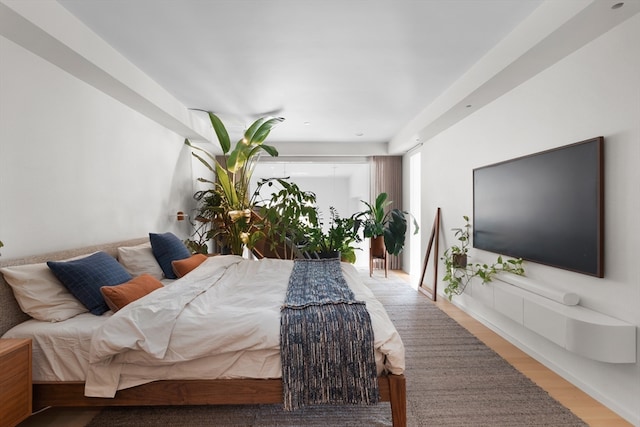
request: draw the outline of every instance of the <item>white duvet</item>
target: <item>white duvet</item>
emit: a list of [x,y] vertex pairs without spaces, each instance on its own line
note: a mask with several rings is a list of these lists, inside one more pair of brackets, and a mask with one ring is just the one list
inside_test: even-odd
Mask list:
[[[186,276],[132,303],[108,318],[94,332],[91,341],[85,391],[85,396],[102,397],[114,397],[116,390],[160,379],[219,378],[277,378],[281,376],[279,353],[280,309],[283,303],[293,262],[273,259],[248,260],[235,256],[219,256],[210,258]],[[404,350],[401,339],[382,306],[363,283],[353,265],[342,263],[345,278],[358,300],[366,301],[375,335],[376,359],[379,373],[385,370],[400,375],[404,370]]]
[[[268,259],[254,261],[232,256],[213,257],[182,279],[169,282],[166,286],[129,305],[115,314],[108,312],[101,316],[84,313],[62,322],[44,322],[32,319],[17,325],[6,333],[2,338],[31,338],[33,342],[33,382],[86,381],[86,395],[112,397],[119,390],[161,379],[281,378],[279,338],[280,307],[283,303],[293,262]],[[343,273],[357,299],[366,301],[374,331],[378,373],[386,371],[397,374],[404,372],[404,349],[400,338],[382,306],[364,284],[352,264],[342,264]]]

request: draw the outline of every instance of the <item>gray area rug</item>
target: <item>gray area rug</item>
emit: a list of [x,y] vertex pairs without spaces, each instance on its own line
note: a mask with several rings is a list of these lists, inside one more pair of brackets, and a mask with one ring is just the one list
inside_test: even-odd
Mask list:
[[[583,426],[587,425],[434,305],[424,296],[390,273],[388,280],[381,277],[369,278],[367,272],[363,272],[363,278],[386,308],[406,347],[407,415],[409,427],[430,426],[485,426],[489,427],[546,426]],[[322,406],[308,407],[292,412],[284,412],[281,405],[105,408],[89,423],[87,427],[158,426],[308,426],[392,426],[389,403],[381,403],[374,406]]]

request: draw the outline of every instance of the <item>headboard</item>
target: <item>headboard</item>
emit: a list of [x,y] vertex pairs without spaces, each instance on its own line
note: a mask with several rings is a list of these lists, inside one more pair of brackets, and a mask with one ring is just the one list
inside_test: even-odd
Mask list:
[[[79,248],[9,260],[4,260],[0,258],[0,268],[2,267],[40,263],[52,260],[56,261],[91,253],[98,251],[104,251],[115,257],[117,256],[117,248],[124,246],[132,246],[143,243],[148,242],[148,237],[134,239]],[[11,287],[7,284],[2,275],[0,273],[0,336],[14,326],[31,318],[27,314],[23,313],[14,297]]]

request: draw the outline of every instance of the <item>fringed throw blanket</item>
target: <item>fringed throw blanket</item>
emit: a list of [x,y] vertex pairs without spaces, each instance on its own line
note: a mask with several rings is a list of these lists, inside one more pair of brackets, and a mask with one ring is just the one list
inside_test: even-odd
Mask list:
[[374,350],[374,337],[370,318],[364,302],[356,301],[343,276],[339,260],[301,260],[295,260],[281,314],[281,342],[282,376],[284,388],[284,406],[286,410],[293,410],[305,405],[320,404],[374,404],[378,402],[379,396]]

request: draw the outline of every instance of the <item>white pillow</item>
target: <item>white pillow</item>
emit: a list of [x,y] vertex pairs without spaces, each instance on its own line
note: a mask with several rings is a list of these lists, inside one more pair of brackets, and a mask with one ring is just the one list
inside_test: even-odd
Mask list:
[[159,280],[164,279],[163,272],[152,251],[150,242],[135,246],[125,247],[118,247],[118,260],[129,273],[134,277],[144,274],[148,274]]
[[54,322],[62,321],[88,311],[86,307],[76,299],[54,275],[45,263],[5,267],[0,269],[6,281],[11,287],[17,301],[23,312],[38,320]]

